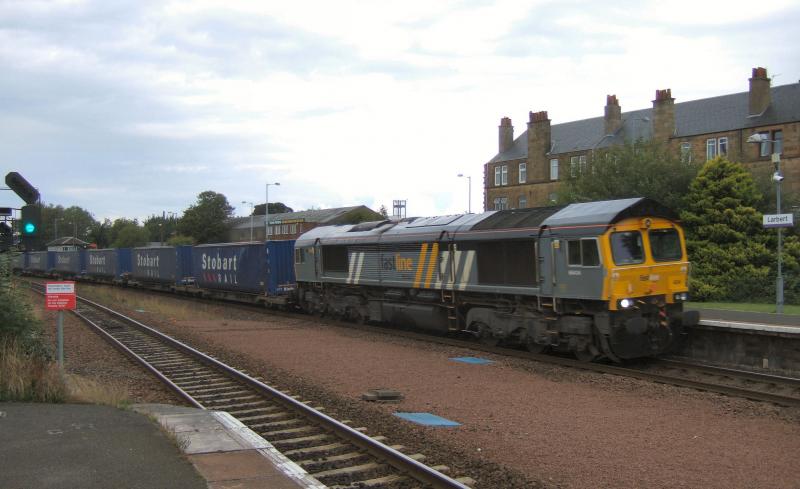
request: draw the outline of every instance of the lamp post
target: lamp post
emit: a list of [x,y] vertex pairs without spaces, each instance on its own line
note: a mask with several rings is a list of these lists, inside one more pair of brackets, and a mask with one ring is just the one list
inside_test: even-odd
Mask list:
[[[760,133],[756,133],[747,138],[747,143],[759,144],[770,143],[772,146],[771,158],[775,168],[772,178],[776,186],[776,214],[781,214],[781,183],[784,178],[780,170],[780,152],[775,151],[776,140],[772,140]],[[782,227],[778,227],[777,256],[776,300],[776,313],[782,314],[784,301],[784,285],[782,273]]]
[[61,218],[54,218],[54,240],[57,239],[58,239],[58,230],[57,223],[63,219]]
[[250,223],[250,242],[254,241],[253,240],[253,221],[254,205],[256,205],[252,202],[244,201],[240,202],[243,204],[248,204],[251,206]]
[[468,213],[472,214],[471,213],[471,176],[465,175],[460,173],[456,176],[461,177],[466,177],[468,180]]
[[269,201],[268,194],[268,189],[270,185],[279,186],[280,184],[278,181],[273,183],[266,183],[266,193],[265,198],[266,196],[265,209],[265,241],[269,241],[269,225],[268,221],[269,213],[268,205]]

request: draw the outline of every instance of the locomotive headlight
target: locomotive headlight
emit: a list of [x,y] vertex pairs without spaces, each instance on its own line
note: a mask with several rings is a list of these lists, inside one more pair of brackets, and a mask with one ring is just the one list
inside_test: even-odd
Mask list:
[[684,292],[682,293],[675,293],[674,296],[674,300],[677,301],[687,301],[688,299],[688,293]]
[[624,309],[630,308],[634,304],[633,300],[629,299],[625,298],[627,299],[621,299],[619,302],[619,306]]

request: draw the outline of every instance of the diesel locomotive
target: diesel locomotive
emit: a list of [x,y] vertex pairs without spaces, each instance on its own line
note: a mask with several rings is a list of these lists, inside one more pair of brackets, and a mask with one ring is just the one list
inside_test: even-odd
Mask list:
[[417,218],[315,228],[297,239],[294,252],[298,305],[310,313],[324,313],[359,321],[381,321],[444,333],[466,334],[484,342],[522,345],[535,352],[550,350],[573,353],[587,362],[602,357],[615,361],[665,353],[679,341],[683,327],[698,323],[698,313],[683,311],[683,302],[687,300],[689,267],[682,230],[673,211],[647,198],[628,199],[427,218]]

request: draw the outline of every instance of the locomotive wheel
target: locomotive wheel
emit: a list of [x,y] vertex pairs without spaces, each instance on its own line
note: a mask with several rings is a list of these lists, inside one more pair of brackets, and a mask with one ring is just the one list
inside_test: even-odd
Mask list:
[[526,350],[531,353],[538,354],[542,354],[548,349],[549,345],[541,344],[534,342],[532,338],[527,337],[525,344]]
[[499,345],[499,338],[494,337],[489,326],[484,323],[480,322],[473,322],[470,326],[470,330],[474,331],[478,340],[482,345],[489,346],[493,347]]
[[588,363],[593,361],[599,357],[599,353],[596,348],[592,345],[588,345],[585,349],[575,351],[574,354],[577,359],[582,362]]

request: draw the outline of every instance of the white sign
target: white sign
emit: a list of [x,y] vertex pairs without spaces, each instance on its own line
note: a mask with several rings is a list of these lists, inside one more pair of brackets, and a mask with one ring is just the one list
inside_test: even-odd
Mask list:
[[46,285],[46,294],[75,294],[75,282],[47,282]]
[[763,215],[763,227],[768,228],[789,227],[793,227],[793,214],[788,214]]

